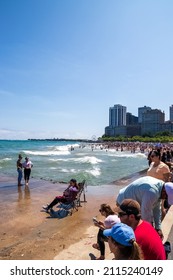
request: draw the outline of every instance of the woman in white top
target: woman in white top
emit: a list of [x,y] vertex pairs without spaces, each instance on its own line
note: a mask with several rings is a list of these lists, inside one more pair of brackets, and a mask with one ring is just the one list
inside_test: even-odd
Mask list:
[[33,166],[32,162],[30,161],[28,157],[25,157],[25,162],[23,163],[24,173],[25,184],[27,187],[29,182],[31,171],[31,169]]

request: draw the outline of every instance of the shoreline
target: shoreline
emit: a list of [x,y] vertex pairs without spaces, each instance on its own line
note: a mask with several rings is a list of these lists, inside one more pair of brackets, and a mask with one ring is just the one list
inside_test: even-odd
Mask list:
[[[91,260],[94,255],[98,256],[97,250],[93,249],[91,245],[95,243],[98,229],[93,224],[92,217],[97,215],[100,220],[99,208],[101,203],[107,203],[114,207],[117,194],[121,188],[146,172],[144,170],[139,174],[136,173],[116,181],[109,185],[93,186],[87,186],[86,193],[86,203],[82,203],[82,207],[78,207],[78,211],[74,211],[73,216],[68,216],[62,219],[52,218],[46,212],[41,212],[42,206],[53,199],[56,195],[61,194],[65,187],[64,183],[55,183],[42,180],[38,180],[31,178],[30,182],[29,189],[22,186],[19,191],[16,183],[16,178],[1,177],[0,182],[0,207],[1,215],[0,219],[1,223],[0,234],[1,241],[0,246],[0,260],[62,260]],[[108,248],[106,248],[107,260],[112,258]]]

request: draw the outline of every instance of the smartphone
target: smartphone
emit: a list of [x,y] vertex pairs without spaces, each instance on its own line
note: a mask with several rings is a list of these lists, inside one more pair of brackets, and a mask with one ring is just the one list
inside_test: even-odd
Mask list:
[[99,223],[99,221],[95,218],[97,217],[93,217],[93,222],[95,223]]

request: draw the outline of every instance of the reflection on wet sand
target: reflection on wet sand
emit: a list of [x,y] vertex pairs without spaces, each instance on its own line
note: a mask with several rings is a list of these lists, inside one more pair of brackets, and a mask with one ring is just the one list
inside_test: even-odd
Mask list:
[[30,188],[27,186],[24,187],[24,190],[20,185],[18,188],[18,197],[16,207],[18,208],[15,210],[21,214],[23,214],[31,208],[29,207],[31,204],[31,195]]
[[30,200],[31,198],[30,194],[30,190],[28,186],[25,186],[24,190],[22,192],[22,190],[21,186],[18,186],[18,202],[22,200],[23,199]]

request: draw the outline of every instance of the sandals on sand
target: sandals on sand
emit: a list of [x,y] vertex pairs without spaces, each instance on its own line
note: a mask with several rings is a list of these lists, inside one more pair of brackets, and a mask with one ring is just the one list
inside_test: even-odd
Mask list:
[[93,243],[95,244],[92,244],[92,247],[95,249],[100,250],[100,248],[98,244],[97,243]]

